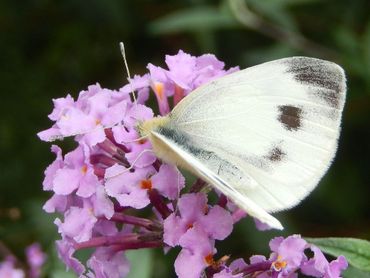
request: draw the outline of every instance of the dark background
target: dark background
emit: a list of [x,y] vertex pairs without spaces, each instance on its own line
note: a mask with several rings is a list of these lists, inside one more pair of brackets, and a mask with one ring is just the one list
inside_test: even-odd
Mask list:
[[[50,194],[42,192],[43,170],[55,159],[49,150],[50,144],[39,141],[35,133],[50,126],[47,116],[52,110],[52,99],[71,93],[74,97],[89,85],[98,82],[104,87],[116,89],[125,84],[126,75],[118,45],[119,40],[125,42],[129,66],[132,74],[144,74],[148,62],[164,67],[164,54],[176,54],[180,48],[194,55],[213,53],[229,67],[238,65],[242,68],[278,58],[295,55],[312,56],[331,60],[341,65],[347,73],[348,93],[337,156],[331,168],[316,190],[296,208],[278,214],[278,218],[287,227],[283,234],[299,233],[305,236],[348,236],[370,239],[370,63],[370,5],[368,0],[298,0],[247,0],[248,10],[237,9],[238,13],[233,12],[228,1],[167,1],[163,0],[129,1],[118,0],[104,1],[94,0],[86,1],[66,0],[62,1],[27,0],[25,1],[0,1],[0,83],[1,89],[0,112],[0,241],[22,259],[24,246],[36,241],[41,242],[50,259],[45,272],[45,277],[68,277],[63,274],[64,269],[53,256],[53,241],[57,236],[52,217],[44,213],[40,209]],[[256,233],[250,220],[245,220],[235,228],[231,237],[218,245],[221,253],[247,257],[255,253],[266,253],[268,240],[279,232]],[[147,255],[147,277],[173,277],[172,264],[176,251],[166,257],[156,250],[156,256]]]

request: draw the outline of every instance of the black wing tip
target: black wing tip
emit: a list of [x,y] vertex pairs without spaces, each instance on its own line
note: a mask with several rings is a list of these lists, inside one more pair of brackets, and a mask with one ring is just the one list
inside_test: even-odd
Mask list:
[[[346,82],[346,78],[345,73],[343,68],[337,64],[333,62],[316,58],[301,56],[295,56],[288,58],[282,59],[288,66],[288,72],[294,73],[300,77],[299,74],[307,73],[311,72],[316,78],[318,74],[319,75],[323,76],[328,79],[330,78],[337,82],[338,84],[343,86],[343,89],[345,89]],[[305,80],[301,80],[309,82],[311,80]]]
[[342,67],[333,62],[309,57],[298,56],[289,58],[282,59],[282,61],[287,67],[287,72],[293,75],[294,79],[298,82],[311,88],[315,95],[323,100],[332,107],[339,108],[343,106],[345,98],[346,86],[346,80],[345,73]]

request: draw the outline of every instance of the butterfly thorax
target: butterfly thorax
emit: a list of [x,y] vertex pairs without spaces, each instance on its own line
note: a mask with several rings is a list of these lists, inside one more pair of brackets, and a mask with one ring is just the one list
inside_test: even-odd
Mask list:
[[164,117],[158,116],[146,121],[140,123],[137,128],[141,137],[148,137],[150,140],[151,132],[156,129],[157,129],[162,126],[165,126],[169,121],[170,120],[169,117]]
[[145,137],[151,142],[153,150],[158,158],[167,163],[173,164],[189,170],[189,165],[187,165],[186,161],[174,152],[168,145],[158,138],[158,134],[162,134],[163,130],[167,130],[171,123],[171,119],[169,115],[164,117],[156,117],[141,123],[137,126],[141,137]]

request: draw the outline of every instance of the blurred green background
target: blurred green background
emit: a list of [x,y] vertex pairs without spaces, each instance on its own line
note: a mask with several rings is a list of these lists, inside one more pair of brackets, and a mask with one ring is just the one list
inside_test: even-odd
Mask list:
[[[42,192],[43,171],[54,158],[49,152],[50,144],[40,142],[36,136],[37,132],[50,126],[47,116],[52,110],[52,99],[71,93],[74,97],[89,85],[98,82],[103,86],[114,89],[121,87],[125,82],[125,72],[118,46],[119,41],[125,42],[131,74],[144,74],[148,62],[164,67],[164,54],[176,54],[180,48],[194,55],[213,53],[229,67],[238,65],[243,68],[274,59],[295,55],[312,56],[331,60],[343,66],[348,77],[348,94],[338,152],[333,165],[316,190],[296,208],[278,214],[278,218],[287,226],[283,234],[299,233],[305,236],[348,236],[370,239],[370,9],[370,0],[246,0],[216,1],[186,0],[176,1],[164,0],[128,1],[118,0],[104,1],[94,0],[86,1],[66,0],[62,1],[34,0],[0,2],[0,68],[1,99],[0,136],[0,242],[22,258],[24,247],[34,241],[40,241],[50,257],[44,277],[67,277],[62,266],[53,255],[53,241],[57,236],[53,223],[54,216],[47,215],[40,209],[50,194]],[[247,257],[255,253],[266,253],[269,239],[279,232],[256,232],[250,220],[244,220],[235,229],[231,237],[217,246],[221,254]],[[131,277],[173,277],[172,262],[177,253],[173,251],[166,257],[159,250],[152,252],[131,253],[132,258],[140,258],[141,267]]]

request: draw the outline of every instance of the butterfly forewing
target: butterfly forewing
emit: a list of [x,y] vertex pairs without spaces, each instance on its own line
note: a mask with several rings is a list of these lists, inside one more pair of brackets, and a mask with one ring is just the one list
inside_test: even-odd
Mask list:
[[[171,113],[169,123],[158,131],[179,148],[183,149],[206,168],[208,172],[218,176],[240,194],[247,197],[266,211],[276,211],[294,206],[315,187],[328,168],[336,151],[341,119],[341,114],[345,99],[345,78],[343,70],[333,63],[317,59],[302,57],[294,57],[269,62],[237,72],[211,82],[197,89],[179,103]],[[221,185],[214,184],[219,190],[224,191]],[[196,164],[189,167],[198,167]]]

